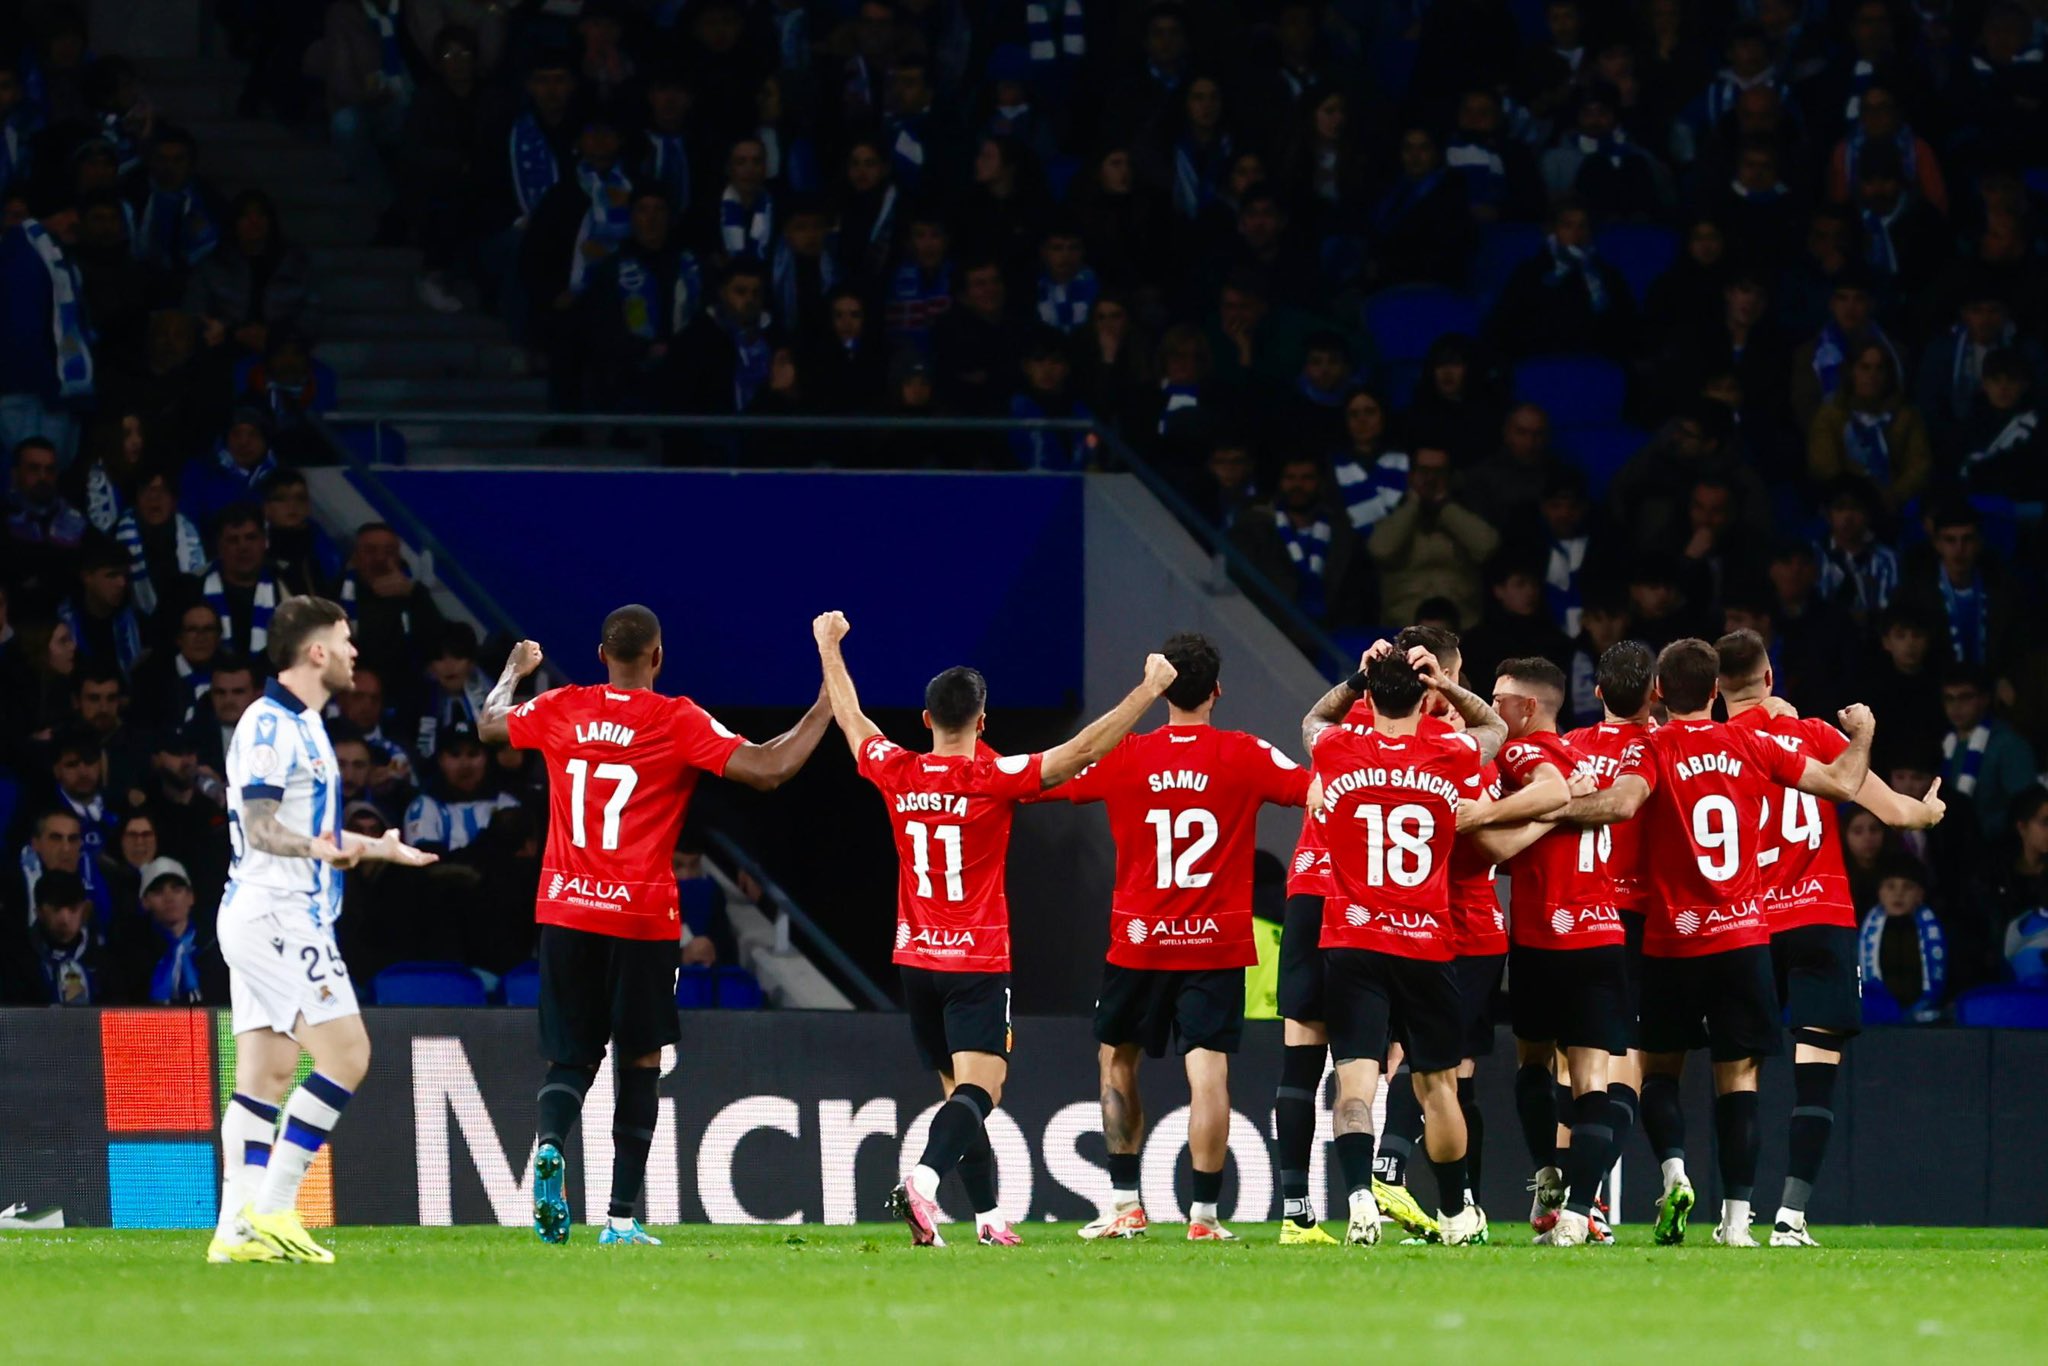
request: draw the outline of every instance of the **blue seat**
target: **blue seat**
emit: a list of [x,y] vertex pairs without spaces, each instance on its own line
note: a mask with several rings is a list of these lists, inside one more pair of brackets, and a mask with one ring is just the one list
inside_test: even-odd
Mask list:
[[1567,462],[1580,469],[1586,476],[1589,496],[1596,501],[1604,497],[1612,480],[1622,467],[1648,443],[1649,435],[1639,429],[1621,425],[1577,428],[1555,428],[1553,434],[1553,444]]
[[1047,159],[1044,170],[1049,190],[1055,201],[1064,202],[1072,183],[1083,165],[1078,157],[1062,154]]
[[677,980],[677,1006],[682,1009],[710,1009],[716,1006],[716,992],[713,970],[702,966],[689,965],[679,968]]
[[19,781],[10,771],[0,768],[0,830],[12,829],[14,816],[20,802],[21,788]]
[[377,974],[372,983],[373,998],[378,1005],[426,1007],[480,1007],[488,1004],[485,986],[468,968],[456,963],[434,962],[405,962],[390,966]]
[[1897,1001],[1881,984],[1872,983],[1864,987],[1861,999],[1861,1020],[1866,1026],[1892,1025],[1904,1023],[1904,1013]]
[[1471,264],[1469,285],[1484,312],[1490,312],[1514,270],[1543,251],[1545,236],[1543,229],[1535,225],[1519,223],[1497,223],[1484,228]]
[[1383,362],[1412,362],[1422,360],[1439,337],[1455,333],[1475,336],[1482,322],[1478,302],[1467,294],[1436,285],[1407,285],[1384,290],[1368,298],[1363,305],[1363,319]]
[[1412,407],[1423,372],[1421,361],[1401,361],[1381,365],[1379,379],[1387,402],[1395,413],[1405,413]]
[[1413,40],[1391,37],[1374,43],[1369,57],[1381,97],[1390,102],[1398,102],[1406,92],[1412,77],[1419,50],[1419,43]]
[[1601,231],[1596,238],[1597,251],[1626,278],[1639,305],[1646,300],[1651,286],[1676,260],[1680,247],[1680,236],[1671,229],[1645,224],[1615,224]]
[[715,990],[716,1004],[720,1009],[755,1010],[763,1008],[766,1003],[764,992],[756,978],[745,968],[732,965],[720,965],[712,970]]
[[518,965],[506,973],[500,981],[505,1006],[532,1008],[538,1005],[540,985],[540,971],[537,963],[529,961]]
[[1957,1024],[1973,1027],[2028,1029],[2048,1029],[2048,989],[2009,985],[1981,987],[1958,998],[1956,1006]]
[[1513,394],[1517,402],[1534,403],[1544,409],[1554,429],[1620,426],[1627,388],[1627,374],[1617,363],[1595,356],[1553,356],[1522,361],[1514,369]]
[[1547,21],[1548,0],[1511,0],[1508,7],[1524,44],[1533,45],[1547,42],[1551,36]]

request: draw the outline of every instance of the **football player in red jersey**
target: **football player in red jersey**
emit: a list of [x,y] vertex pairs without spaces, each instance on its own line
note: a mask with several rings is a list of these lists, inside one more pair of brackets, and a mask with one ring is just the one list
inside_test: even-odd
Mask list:
[[1713,645],[1691,638],[1674,642],[1659,655],[1654,688],[1671,720],[1626,749],[1614,784],[1604,791],[1572,800],[1564,819],[1598,826],[1644,814],[1645,864],[1653,905],[1646,927],[1641,1029],[1645,1063],[1642,1121],[1663,1165],[1664,1190],[1654,1236],[1659,1243],[1679,1243],[1695,1197],[1684,1167],[1684,1123],[1677,1084],[1686,1052],[1705,1045],[1713,1062],[1723,1203],[1716,1243],[1756,1247],[1748,1226],[1759,1148],[1757,1089],[1761,1059],[1782,1050],[1768,934],[1756,866],[1764,805],[1786,786],[1837,802],[1853,799],[1866,777],[1874,723],[1866,706],[1852,705],[1840,715],[1851,742],[1834,761],[1825,764],[1753,730],[1712,721],[1719,661]]
[[533,1227],[544,1242],[566,1243],[573,1219],[566,1198],[562,1149],[610,1043],[616,1070],[613,1179],[604,1244],[655,1244],[635,1217],[657,1118],[660,1051],[682,1037],[675,997],[681,926],[672,857],[695,785],[704,772],[770,791],[795,774],[813,752],[831,717],[823,695],[791,730],[762,745],[736,736],[686,697],[666,697],[652,690],[664,663],[659,621],[645,606],[627,605],[606,617],[597,653],[609,680],[600,685],[552,689],[514,708],[515,689],[542,663],[543,651],[532,641],[518,642],[485,703],[478,730],[485,741],[542,751],[549,780],[549,826],[538,901],[541,1053],[550,1065],[539,1093]]
[[[1277,1002],[1283,1021],[1283,1066],[1274,1102],[1278,1175],[1284,1203],[1279,1241],[1284,1245],[1333,1244],[1337,1241],[1321,1229],[1310,1190],[1317,1126],[1316,1103],[1324,1072],[1329,1039],[1324,1024],[1323,960],[1319,944],[1325,900],[1334,892],[1320,813],[1309,811],[1289,873],[1278,968]],[[1437,627],[1410,626],[1388,641],[1377,642],[1361,661],[1361,672],[1372,657],[1422,647],[1438,660],[1444,673],[1455,680],[1461,667],[1458,636]],[[1434,1237],[1437,1226],[1405,1190],[1401,1171],[1390,1169],[1387,1180],[1374,1180],[1383,1211],[1417,1236]],[[1388,1127],[1409,1150],[1423,1128],[1419,1107],[1390,1106]],[[1448,734],[1454,727],[1440,712],[1447,709],[1438,693],[1425,695],[1420,729],[1427,734]],[[1347,725],[1370,726],[1372,713],[1370,699],[1359,696],[1342,719]]]
[[[1614,1132],[1607,1085],[1609,1057],[1627,1052],[1625,934],[1604,860],[1612,839],[1607,829],[1556,824],[1510,861],[1510,1004],[1519,1065],[1515,1081],[1516,1108],[1536,1172],[1537,1207],[1531,1220],[1554,1246],[1579,1246],[1589,1241],[1592,1207]],[[1569,776],[1581,761],[1557,732],[1557,718],[1566,698],[1567,679],[1554,662],[1534,657],[1503,661],[1495,683],[1494,703],[1510,730],[1498,760],[1506,797],[1476,815],[1481,820],[1541,819],[1564,808],[1570,798]],[[1569,1071],[1572,1112],[1561,1116],[1551,1068],[1557,1048],[1564,1048]],[[1571,1144],[1561,1155],[1556,1141],[1560,1118],[1570,1130]],[[1555,1222],[1541,1218],[1564,1208]]]
[[1308,805],[1311,774],[1262,739],[1211,724],[1221,690],[1217,648],[1201,635],[1182,633],[1161,648],[1178,675],[1167,691],[1168,725],[1123,739],[1107,756],[1058,790],[1070,803],[1104,802],[1118,854],[1110,937],[1093,1027],[1099,1046],[1103,1127],[1110,1165],[1113,1206],[1079,1232],[1084,1239],[1133,1237],[1149,1225],[1138,1188],[1145,1115],[1137,1083],[1140,1053],[1163,1058],[1169,1043],[1183,1057],[1190,1090],[1189,1144],[1194,1188],[1188,1227],[1189,1240],[1235,1240],[1217,1216],[1231,1117],[1227,1068],[1242,1035],[1245,967],[1257,961],[1251,930],[1252,865],[1258,813],[1265,804]]
[[899,965],[913,1037],[923,1063],[937,1073],[947,1099],[934,1117],[922,1157],[891,1194],[891,1209],[909,1225],[915,1246],[941,1246],[937,1189],[946,1172],[959,1166],[984,1244],[1015,1245],[1019,1239],[996,1209],[994,1167],[984,1121],[1001,1098],[1011,1045],[1009,928],[1004,873],[1015,804],[1065,782],[1109,753],[1174,681],[1175,669],[1159,654],[1147,657],[1144,683],[1072,739],[1041,754],[997,756],[978,744],[985,721],[986,686],[979,672],[958,666],[939,674],[927,688],[924,720],[933,733],[932,751],[920,754],[895,745],[864,715],[840,648],[851,626],[843,614],[829,611],[813,620],[828,698],[862,774],[879,789],[888,808],[900,866],[894,962]]
[[[1794,1044],[1795,1107],[1791,1121],[1788,1172],[1770,1240],[1771,1246],[1817,1246],[1806,1227],[1806,1208],[1832,1128],[1832,1091],[1842,1052],[1861,1024],[1857,911],[1849,892],[1834,806],[1788,788],[1766,812],[1759,856],[1780,1003]],[[1754,631],[1740,630],[1718,640],[1719,688],[1733,726],[1751,728],[1796,745],[1819,761],[1833,760],[1849,743],[1837,729],[1818,718],[1801,718],[1772,694],[1775,680],[1765,643]],[[1925,799],[1903,797],[1874,772],[1865,779],[1855,801],[1892,827],[1923,829],[1937,824],[1945,813],[1937,778]]]
[[[1381,1214],[1374,1191],[1371,1107],[1398,1013],[1426,1122],[1425,1146],[1439,1185],[1441,1239],[1453,1245],[1485,1241],[1486,1216],[1465,1198],[1467,1134],[1456,1096],[1456,1074],[1463,1051],[1461,1004],[1454,970],[1447,876],[1459,805],[1478,796],[1483,765],[1499,749],[1506,727],[1483,700],[1451,681],[1428,651],[1417,647],[1405,657],[1391,652],[1371,657],[1364,671],[1326,693],[1305,718],[1303,734],[1324,792],[1324,818],[1334,892],[1326,903],[1320,941],[1324,957],[1326,1022],[1338,1080],[1334,1141],[1349,1193],[1348,1245],[1370,1245],[1381,1240]],[[1420,707],[1426,691],[1438,691],[1467,722],[1465,733],[1422,734]],[[1340,723],[1363,690],[1372,698],[1373,718],[1370,728]]]

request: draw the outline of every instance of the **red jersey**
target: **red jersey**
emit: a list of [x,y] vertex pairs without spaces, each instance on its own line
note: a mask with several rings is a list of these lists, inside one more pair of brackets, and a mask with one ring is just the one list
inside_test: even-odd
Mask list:
[[[1507,917],[1500,904],[1495,881],[1496,868],[1471,838],[1455,841],[1450,858],[1449,902],[1453,925],[1453,950],[1458,957],[1506,954],[1508,947]],[[1482,767],[1480,796],[1497,800],[1502,794],[1502,783],[1495,763],[1488,763]]]
[[722,776],[730,756],[746,743],[688,699],[595,684],[546,691],[513,711],[508,722],[511,746],[541,751],[548,771],[549,823],[536,916],[538,922],[629,939],[674,940],[681,934],[672,857],[700,771]]
[[[1816,924],[1856,928],[1861,920],[1854,907],[1837,830],[1838,816],[1835,804],[1788,787],[1766,808],[1757,863],[1766,913],[1773,933]],[[1749,728],[1798,743],[1815,762],[1831,763],[1849,746],[1848,738],[1832,725],[1817,718],[1772,717],[1760,706],[1732,718],[1729,725]]]
[[1007,852],[1015,804],[1042,791],[1042,754],[945,756],[909,751],[876,734],[863,743],[858,754],[858,771],[879,789],[886,803],[899,857],[899,909],[893,961],[899,964],[952,972],[1007,972],[1011,966],[1005,877]]
[[1327,729],[1317,740],[1313,761],[1324,791],[1325,832],[1336,891],[1326,902],[1319,945],[1326,949],[1371,949],[1406,958],[1445,962],[1455,955],[1449,905],[1449,871],[1458,802],[1478,795],[1482,769],[1477,743],[1465,734],[1388,736],[1373,730],[1343,726]]
[[1305,806],[1312,775],[1264,741],[1245,733],[1206,726],[1168,726],[1146,734],[1127,736],[1107,757],[1052,793],[1076,803],[1104,801],[1118,853],[1107,960],[1134,969],[1209,970],[1251,966],[1257,962],[1251,910],[1256,821],[1262,804]]
[[[1658,728],[1653,717],[1637,722],[1605,722],[1566,733],[1565,742],[1580,758],[1580,768],[1594,778],[1600,791],[1608,789],[1620,770],[1620,758],[1629,744]],[[1606,865],[1618,909],[1641,913],[1647,908],[1648,892],[1643,866],[1642,821],[1638,818],[1604,827],[1609,843]]]
[[1639,816],[1644,825],[1644,857],[1652,904],[1647,914],[1644,953],[1654,957],[1692,957],[1768,943],[1770,928],[1760,900],[1756,863],[1761,850],[1759,834],[1765,803],[1802,777],[1807,759],[1795,748],[1749,727],[1734,727],[1708,720],[1674,721],[1633,742],[1624,752],[1619,775],[1640,777],[1652,790]]
[[[1620,944],[1626,940],[1605,861],[1612,844],[1606,828],[1558,825],[1510,861],[1512,942],[1531,949],[1572,950]],[[1498,755],[1503,787],[1509,794],[1528,785],[1546,763],[1567,779],[1581,761],[1555,732],[1540,732],[1507,743]]]
[[[1311,812],[1306,818],[1294,857],[1290,864],[1286,896],[1307,895],[1326,897],[1336,894],[1330,874],[1330,862],[1320,818]],[[1372,727],[1373,714],[1370,698],[1362,698],[1347,711],[1342,724],[1363,729]],[[1433,735],[1453,733],[1457,729],[1441,717],[1425,716],[1420,721],[1420,733]]]

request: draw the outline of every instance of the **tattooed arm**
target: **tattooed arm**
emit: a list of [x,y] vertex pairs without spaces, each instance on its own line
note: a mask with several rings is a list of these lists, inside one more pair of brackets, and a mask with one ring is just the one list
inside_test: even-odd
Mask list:
[[536,641],[522,640],[514,646],[496,683],[488,695],[478,721],[478,735],[486,744],[508,744],[510,739],[509,718],[514,706],[514,695],[520,682],[534,672],[544,660],[543,651]]

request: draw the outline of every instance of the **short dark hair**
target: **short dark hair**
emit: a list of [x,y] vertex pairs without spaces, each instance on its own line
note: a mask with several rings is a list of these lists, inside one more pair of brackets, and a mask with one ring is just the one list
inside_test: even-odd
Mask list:
[[955,666],[942,672],[931,680],[925,692],[925,710],[929,713],[933,727],[939,730],[956,731],[968,728],[985,709],[987,694],[986,681],[977,670],[966,666]]
[[253,524],[260,529],[266,528],[266,522],[260,507],[255,502],[238,502],[229,505],[218,514],[214,524],[215,536],[220,535],[230,528]]
[[1449,667],[1449,661],[1453,656],[1462,664],[1462,649],[1459,635],[1454,630],[1435,626],[1418,624],[1405,627],[1394,636],[1395,650],[1404,661],[1410,651],[1417,646],[1423,646],[1444,665],[1447,673],[1458,672]]
[[2048,790],[2037,783],[2022,790],[2012,801],[2008,809],[2008,824],[2014,826],[2023,825],[2034,819],[2044,805],[2048,805]]
[[1753,630],[1743,629],[1724,634],[1716,643],[1719,676],[1724,682],[1744,684],[1760,681],[1769,660],[1768,648],[1760,635]]
[[81,547],[78,568],[81,576],[110,569],[126,573],[131,571],[131,561],[126,551],[117,543],[102,535],[95,534],[87,537]]
[[1616,715],[1632,716],[1642,711],[1648,700],[1656,666],[1655,656],[1646,643],[1636,640],[1622,640],[1604,650],[1597,664],[1596,679],[1604,705]]
[[80,876],[74,873],[54,870],[43,874],[36,883],[35,902],[38,907],[44,906],[70,908],[89,900],[89,894]]
[[601,647],[607,660],[620,663],[635,663],[648,656],[661,640],[661,627],[656,614],[648,607],[638,604],[627,604],[614,610],[606,617],[601,630]]
[[1974,505],[1965,497],[1950,496],[1939,501],[1928,515],[1931,531],[1938,532],[1954,527],[1980,527],[1982,519]]
[[469,623],[462,621],[447,622],[434,644],[431,652],[427,657],[429,662],[451,658],[474,662],[477,658],[480,646],[475,630]]
[[1171,706],[1183,711],[1194,711],[1209,701],[1214,694],[1220,672],[1220,652],[1208,638],[1198,633],[1184,632],[1169,638],[1161,648],[1161,652],[1177,671],[1177,678],[1166,690],[1165,697]]
[[1366,669],[1367,690],[1376,715],[1392,719],[1401,719],[1415,714],[1426,689],[1420,675],[1408,661],[1404,653],[1398,651],[1371,660]]
[[303,471],[293,466],[280,466],[265,479],[261,487],[263,497],[267,500],[286,488],[308,487],[308,479]]
[[1418,623],[1428,621],[1441,621],[1449,623],[1448,631],[1453,633],[1462,626],[1461,615],[1455,603],[1449,597],[1433,596],[1424,600],[1418,605],[1415,614]]
[[35,816],[31,824],[32,837],[39,838],[47,833],[49,823],[53,820],[69,820],[83,831],[83,821],[70,809],[63,807],[52,807],[44,810]]
[[72,726],[66,728],[56,736],[49,753],[53,765],[68,758],[74,758],[87,763],[97,763],[102,756],[103,747],[97,733],[82,727]]
[[1568,681],[1562,669],[1550,660],[1537,655],[1507,659],[1501,662],[1496,669],[1496,678],[1505,678],[1555,693],[1561,703],[1569,692]]
[[1673,713],[1688,714],[1706,711],[1715,695],[1720,660],[1713,646],[1698,638],[1684,638],[1667,645],[1657,658],[1656,677],[1666,705]]
[[[247,673],[254,679],[261,674],[253,659],[227,650],[222,650],[213,659],[210,674],[216,681],[222,674]],[[274,643],[276,639],[276,627],[271,628],[270,640]]]
[[1943,689],[1966,686],[1988,696],[1993,690],[1992,675],[1984,666],[1963,661],[1951,661],[1941,672],[1940,685]]
[[70,692],[74,698],[81,695],[86,684],[114,682],[123,693],[127,691],[126,678],[114,661],[105,659],[78,660],[70,681]]
[[[306,595],[295,595],[278,604],[268,629],[267,652],[273,665],[280,670],[295,664],[310,637],[321,631],[348,620],[347,612],[340,604],[328,599]],[[221,667],[217,662],[215,672],[219,672]]]

